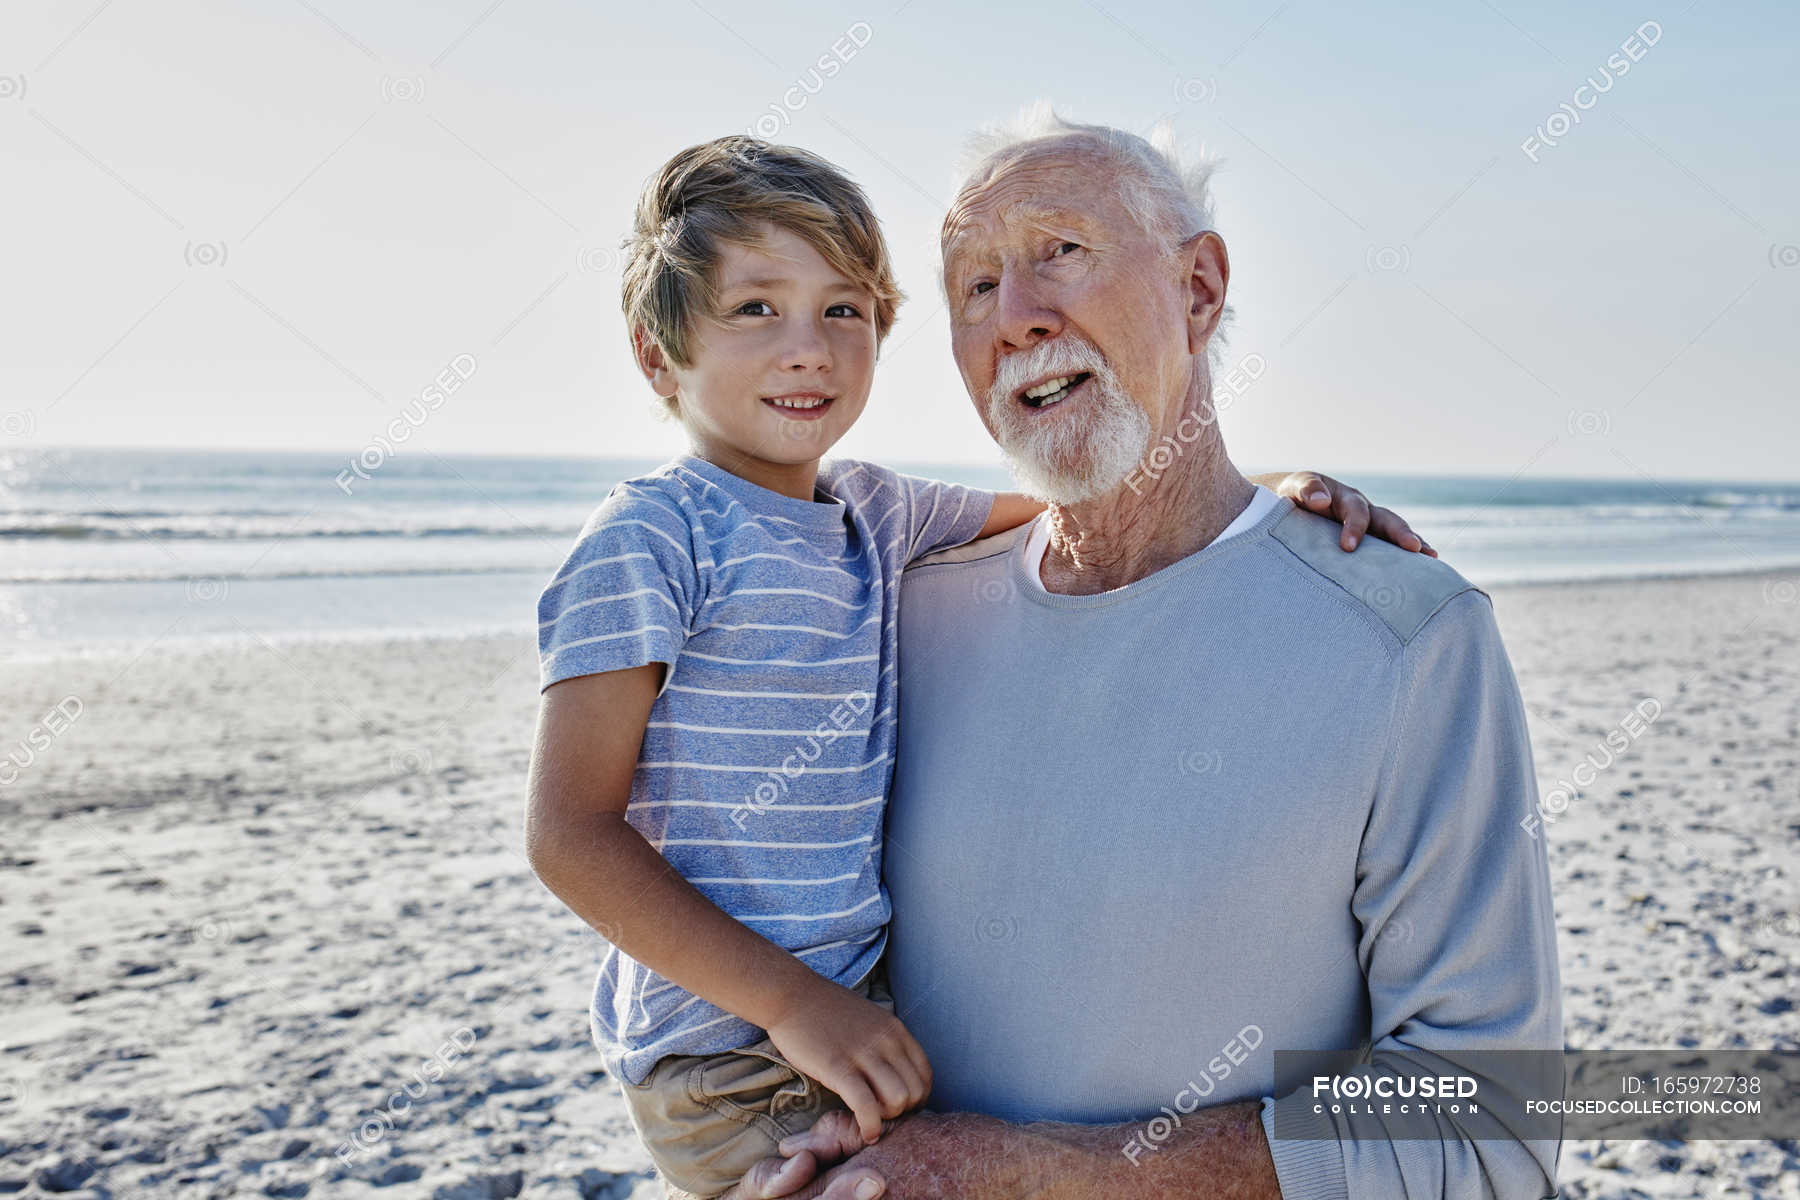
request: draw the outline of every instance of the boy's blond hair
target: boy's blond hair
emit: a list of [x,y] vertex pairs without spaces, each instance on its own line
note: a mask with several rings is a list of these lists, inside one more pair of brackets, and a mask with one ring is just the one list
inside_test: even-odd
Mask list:
[[872,292],[878,345],[891,328],[901,299],[884,237],[865,194],[846,174],[822,157],[798,148],[735,134],[687,148],[670,159],[645,186],[637,206],[632,233],[625,243],[622,304],[629,331],[644,329],[676,366],[690,366],[693,319],[716,305],[716,269],[723,241],[755,246],[764,223],[789,231],[810,243],[835,270]]

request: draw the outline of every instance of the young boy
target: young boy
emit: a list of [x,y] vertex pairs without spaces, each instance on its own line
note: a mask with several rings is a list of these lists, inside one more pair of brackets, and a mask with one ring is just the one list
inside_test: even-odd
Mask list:
[[[732,136],[680,152],[650,181],[639,202],[622,300],[640,369],[687,433],[693,449],[652,474],[619,484],[594,513],[539,603],[543,689],[526,842],[539,878],[608,940],[590,1012],[591,1033],[665,1182],[698,1196],[715,1196],[829,1108],[848,1107],[866,1141],[931,1093],[927,1057],[896,1015],[880,973],[889,909],[881,878],[883,810],[894,750],[898,580],[911,559],[1024,523],[1043,508],[1033,500],[908,477],[865,462],[820,460],[860,415],[900,296],[879,226],[861,190],[831,164],[804,151]],[[1308,504],[1343,512],[1352,491]]]

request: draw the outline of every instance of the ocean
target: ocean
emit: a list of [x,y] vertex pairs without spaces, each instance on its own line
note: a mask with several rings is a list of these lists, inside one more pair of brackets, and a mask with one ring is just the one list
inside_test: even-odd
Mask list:
[[[534,630],[536,595],[566,554],[585,517],[617,481],[654,468],[657,460],[406,455],[357,476],[345,458],[320,453],[158,450],[0,450],[0,641],[9,656],[76,649],[115,650],[171,640],[420,635]],[[1400,511],[1466,576],[1481,585],[1800,568],[1800,484],[1372,475],[1350,477],[1374,499]],[[993,488],[1010,486],[998,467],[895,463],[897,469]]]

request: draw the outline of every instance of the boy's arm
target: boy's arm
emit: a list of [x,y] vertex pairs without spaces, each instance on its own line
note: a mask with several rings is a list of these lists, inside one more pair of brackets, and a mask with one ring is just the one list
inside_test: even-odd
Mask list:
[[1437,558],[1437,552],[1420,537],[1400,515],[1387,508],[1372,505],[1360,490],[1317,472],[1296,471],[1266,473],[1247,477],[1250,482],[1265,486],[1311,511],[1338,521],[1343,527],[1340,544],[1345,551],[1355,550],[1365,532],[1409,550]]
[[550,686],[543,694],[531,767],[525,837],[528,860],[540,879],[574,912],[626,954],[719,1007],[765,1028],[818,976],[787,952],[727,915],[670,867],[666,859],[624,820],[626,808],[650,710],[666,667],[656,664],[580,676]]
[[1045,510],[1046,506],[1043,502],[1019,493],[996,493],[988,518],[976,538],[984,538],[1012,529],[1029,521]]
[[661,683],[663,663],[568,678],[544,690],[531,767],[524,846],[534,872],[568,907],[625,954],[695,995],[767,1031],[794,1065],[842,1097],[873,1142],[883,1116],[894,1118],[930,1093],[930,1070],[922,1050],[897,1021],[861,996],[819,975],[793,955],[733,919],[678,873],[624,817],[649,715]]

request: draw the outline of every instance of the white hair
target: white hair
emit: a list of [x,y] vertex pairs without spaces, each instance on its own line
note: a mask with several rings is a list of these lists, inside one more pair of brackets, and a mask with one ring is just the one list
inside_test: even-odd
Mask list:
[[[1073,122],[1058,114],[1047,99],[1023,108],[1012,121],[990,125],[970,136],[958,164],[953,194],[959,197],[1023,157],[1041,141],[1075,136],[1089,141],[1118,164],[1117,183],[1122,204],[1148,235],[1173,249],[1204,231],[1216,231],[1211,179],[1219,161],[1202,153],[1185,163],[1170,119],[1160,118],[1146,137],[1110,126]],[[1223,350],[1225,326],[1235,313],[1227,302],[1209,345],[1209,356],[1216,365]]]

